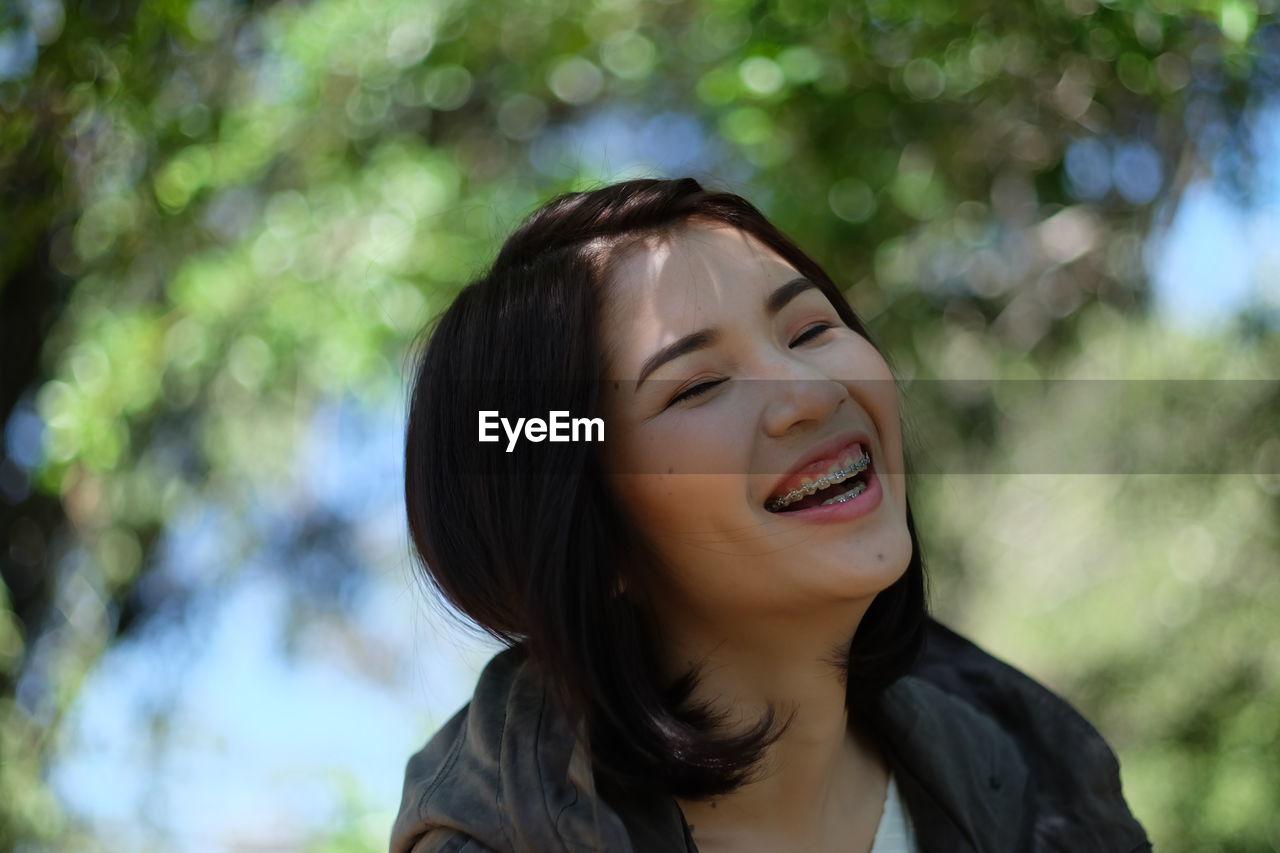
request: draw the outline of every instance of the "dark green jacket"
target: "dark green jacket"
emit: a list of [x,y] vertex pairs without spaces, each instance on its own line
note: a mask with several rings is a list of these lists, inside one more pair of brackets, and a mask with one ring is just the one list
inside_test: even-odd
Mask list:
[[[1117,758],[1095,729],[1059,696],[931,619],[923,651],[912,671],[885,690],[871,718],[886,751],[922,853],[1061,851],[1072,853],[1125,853],[1151,849],[1145,834],[1122,798]],[[674,851],[696,851],[680,810],[671,797],[642,797],[598,790],[585,752],[517,649],[497,654],[481,675],[473,699],[408,762],[401,806],[391,837],[391,853],[439,851]]]

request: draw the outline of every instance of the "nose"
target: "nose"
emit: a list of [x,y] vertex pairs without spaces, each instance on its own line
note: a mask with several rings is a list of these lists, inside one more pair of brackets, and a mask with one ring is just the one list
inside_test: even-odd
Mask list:
[[820,425],[833,415],[848,398],[848,392],[844,385],[821,371],[797,359],[785,359],[785,366],[780,365],[761,379],[766,399],[762,425],[765,433],[771,437],[781,437],[802,424]]

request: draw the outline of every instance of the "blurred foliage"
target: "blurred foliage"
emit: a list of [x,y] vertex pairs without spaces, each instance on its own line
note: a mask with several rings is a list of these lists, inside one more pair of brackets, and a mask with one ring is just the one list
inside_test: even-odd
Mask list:
[[[996,412],[996,438],[984,448],[966,441],[955,418],[929,433],[944,446],[939,462],[916,478],[925,551],[931,562],[931,599],[958,628],[1068,697],[1102,731],[1119,755],[1126,797],[1160,849],[1267,851],[1280,840],[1274,805],[1280,795],[1280,768],[1273,759],[1280,733],[1280,653],[1270,612],[1280,600],[1280,437],[1280,388],[1274,378],[1280,341],[1225,343],[1182,338],[1155,324],[1099,308],[1082,318],[1081,351],[1059,363],[1059,375],[1076,381],[1050,384],[1037,409],[1024,405]],[[1016,374],[1021,359],[996,351],[972,334],[959,333],[948,343],[950,369],[981,366],[983,376]],[[1091,448],[1121,458],[1150,458],[1148,443],[1170,449],[1167,466],[1149,465],[1123,476],[1066,460]],[[1196,454],[1199,444],[1239,444],[1234,467],[1184,466],[1172,453]],[[1131,405],[1114,405],[1117,397],[1089,381],[1114,376],[1112,364],[1128,365]],[[962,453],[983,457],[962,466],[973,474],[938,475]],[[1212,383],[1165,382],[1167,377],[1219,377]],[[1053,450],[1036,446],[1046,440],[1057,445],[1063,460],[1046,466]]]
[[[318,400],[343,393],[383,400],[400,394],[405,343],[488,258],[499,238],[542,197],[632,174],[694,174],[747,195],[830,267],[905,377],[1276,378],[1272,319],[1255,317],[1233,337],[1192,345],[1150,324],[1142,241],[1168,219],[1188,182],[1211,175],[1248,204],[1252,123],[1280,81],[1280,33],[1274,0],[1043,0],[1022,4],[881,0],[852,5],[790,0],[452,2],[448,0],[315,0],[303,2],[23,0],[0,11],[0,307],[0,415],[8,437],[0,468],[0,842],[61,846],[76,831],[42,780],[81,679],[108,646],[235,575],[177,580],[161,571],[157,543],[173,515],[207,495],[250,513],[253,488],[290,477],[287,452]],[[1028,480],[1018,475],[920,481],[921,511],[941,612],[1073,697],[1117,744],[1133,806],[1162,850],[1280,850],[1280,773],[1274,767],[1280,687],[1265,618],[1279,606],[1276,481],[1259,475]],[[1009,471],[1032,426],[1002,424],[992,399],[956,405],[953,459],[976,453]],[[1143,412],[1082,419],[1048,405],[1042,431],[1068,424],[1098,445],[1141,442]],[[298,587],[300,606],[331,607],[315,577],[291,571],[287,554],[278,562]],[[1258,419],[1238,440],[1275,465],[1274,424]],[[366,828],[348,829],[314,849],[362,849]]]

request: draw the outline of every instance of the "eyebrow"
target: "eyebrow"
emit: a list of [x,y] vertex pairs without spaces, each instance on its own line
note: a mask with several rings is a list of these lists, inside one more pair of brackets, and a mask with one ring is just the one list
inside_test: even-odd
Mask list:
[[[642,367],[634,390],[638,391],[641,384],[656,370],[667,362],[714,344],[719,340],[720,334],[719,329],[705,328],[686,335],[656,352],[645,361]],[[817,289],[817,285],[812,281],[803,277],[797,277],[780,286],[770,294],[765,303],[766,314],[770,317],[775,316],[793,300],[801,294],[811,289]]]

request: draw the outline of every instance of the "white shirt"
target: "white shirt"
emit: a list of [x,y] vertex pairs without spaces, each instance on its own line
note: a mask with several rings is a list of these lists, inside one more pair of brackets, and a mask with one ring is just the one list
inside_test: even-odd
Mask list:
[[901,801],[894,777],[891,773],[889,780],[883,811],[870,853],[919,853],[910,819]]

